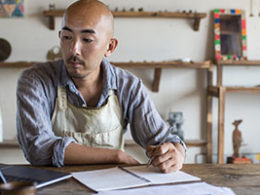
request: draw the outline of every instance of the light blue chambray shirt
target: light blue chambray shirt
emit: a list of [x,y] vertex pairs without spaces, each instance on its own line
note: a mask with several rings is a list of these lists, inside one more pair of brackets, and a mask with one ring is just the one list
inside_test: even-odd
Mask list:
[[[65,148],[72,142],[76,142],[72,137],[58,137],[53,133],[51,119],[54,111],[57,92],[57,87],[62,86],[66,87],[69,102],[78,107],[87,107],[87,103],[78,91],[66,70],[63,60],[34,65],[30,68],[23,71],[18,81],[17,90],[17,124],[18,140],[27,160],[33,165],[53,165],[59,167],[64,165],[64,158]],[[179,137],[175,135],[169,134],[166,140],[164,138],[169,130],[168,126],[158,113],[145,88],[141,80],[129,72],[112,65],[104,58],[101,65],[103,72],[104,84],[103,91],[96,107],[101,107],[106,101],[108,97],[108,89],[114,89],[118,97],[123,116],[123,120],[124,133],[129,122],[131,133],[135,142],[144,148],[151,144],[156,144],[160,143],[162,139],[166,141],[181,143],[186,150],[185,145]]]

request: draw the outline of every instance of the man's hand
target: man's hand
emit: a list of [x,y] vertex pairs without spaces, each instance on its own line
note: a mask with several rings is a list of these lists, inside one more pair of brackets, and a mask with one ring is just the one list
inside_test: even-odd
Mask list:
[[125,164],[134,165],[141,164],[136,160],[130,155],[120,150],[118,150],[117,153],[116,162],[122,164],[120,163]]
[[185,151],[183,147],[180,143],[172,143],[168,142],[161,145],[155,146],[157,145],[151,145],[147,147],[147,151],[146,152],[149,158],[152,158],[152,164],[154,167],[158,167],[162,172],[167,173],[173,172],[181,169],[184,162],[185,156]]

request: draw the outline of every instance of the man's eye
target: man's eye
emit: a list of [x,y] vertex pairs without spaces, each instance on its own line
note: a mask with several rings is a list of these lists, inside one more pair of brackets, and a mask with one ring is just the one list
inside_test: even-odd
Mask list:
[[63,35],[63,39],[67,40],[71,40],[73,38],[70,36]]
[[92,40],[88,38],[83,38],[83,40],[84,42],[89,43],[93,41],[94,40]]

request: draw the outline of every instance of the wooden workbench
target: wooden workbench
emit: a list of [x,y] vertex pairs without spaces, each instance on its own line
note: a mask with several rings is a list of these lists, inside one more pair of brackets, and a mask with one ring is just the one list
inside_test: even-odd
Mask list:
[[[183,167],[183,171],[193,175],[200,177],[204,181],[210,184],[217,186],[223,186],[232,188],[234,192],[238,195],[260,195],[260,164],[232,165],[234,164],[188,164]],[[67,180],[66,180],[37,190],[37,195],[64,195],[71,194],[80,195],[93,194],[90,190],[72,178]],[[64,172],[73,172],[78,171],[93,170],[112,167],[116,165],[94,165],[90,166],[68,166],[62,168],[44,167],[46,169],[63,171]]]

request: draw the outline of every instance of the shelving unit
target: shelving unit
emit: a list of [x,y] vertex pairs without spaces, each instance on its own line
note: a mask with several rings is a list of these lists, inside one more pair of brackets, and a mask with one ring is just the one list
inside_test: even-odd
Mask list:
[[[256,93],[260,93],[260,87],[254,87],[236,86],[238,87],[223,86],[222,82],[223,72],[223,66],[260,66],[260,61],[243,60],[239,61],[234,61],[230,60],[228,61],[217,61],[216,66],[217,64],[217,86],[209,86],[208,89],[208,97],[210,100],[213,96],[214,97],[218,98],[218,163],[223,164],[224,162],[224,125],[225,113],[224,115],[225,107],[225,96],[227,92],[239,92]],[[212,117],[209,119],[207,119],[207,123],[212,123]],[[211,111],[208,111],[208,115],[212,115],[212,109]],[[211,102],[211,106],[212,108],[212,104]]]
[[[154,69],[154,79],[152,85],[152,91],[158,92],[162,73],[162,69],[183,68],[187,68],[207,70],[210,79],[212,76],[212,64],[210,61],[185,63],[180,61],[172,61],[152,62],[148,62],[145,61],[141,62],[110,62],[115,65],[122,68],[141,68]],[[143,18],[168,18],[187,19],[193,21],[193,27],[194,31],[198,31],[201,19],[206,17],[206,13],[192,13],[170,12],[164,12],[130,11],[113,11],[114,18],[115,17]],[[211,154],[212,144],[211,133],[208,133],[207,140],[202,139],[194,140],[185,140],[186,145],[189,147],[207,147],[207,156],[208,162],[211,162]],[[47,10],[43,12],[44,16],[49,18],[49,29],[54,30],[55,28],[55,17],[62,17],[64,13],[64,10]],[[24,68],[28,67],[40,62],[0,62],[0,68]],[[19,147],[17,141],[13,140],[5,140],[4,142],[0,143],[0,147]],[[134,143],[130,142],[125,143],[129,145]],[[212,79],[207,81],[212,82]],[[211,131],[210,125],[208,126]]]
[[[141,18],[139,17],[145,18],[149,17],[158,18],[172,18],[189,19],[194,20],[193,27],[194,30],[197,31],[199,30],[200,21],[201,19],[206,17],[206,13],[192,13],[172,12],[155,12],[139,11],[141,12],[133,11],[114,11],[112,12],[115,18],[116,17],[130,17],[137,18],[135,17]],[[43,12],[43,15],[49,18],[49,29],[54,30],[55,28],[55,17],[62,17],[64,13],[64,10],[47,10]]]

